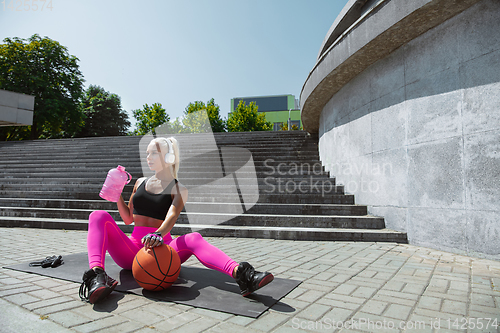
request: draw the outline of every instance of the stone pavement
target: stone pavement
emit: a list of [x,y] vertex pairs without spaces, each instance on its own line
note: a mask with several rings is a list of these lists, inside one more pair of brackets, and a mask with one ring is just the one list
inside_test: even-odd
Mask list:
[[[500,323],[500,262],[463,256],[411,245],[390,243],[281,241],[260,239],[222,238],[207,238],[210,242],[223,250],[237,261],[249,260],[258,270],[270,270],[278,277],[303,280],[302,284],[260,317],[255,319],[170,303],[150,300],[140,296],[114,292],[103,303],[94,306],[80,301],[78,294],[79,284],[0,268],[0,332],[184,332],[334,332],[390,332],[394,331],[419,332],[498,332]],[[86,252],[86,232],[40,229],[0,228],[0,266],[41,259],[48,255]],[[191,258],[184,265],[201,266],[195,258]]]

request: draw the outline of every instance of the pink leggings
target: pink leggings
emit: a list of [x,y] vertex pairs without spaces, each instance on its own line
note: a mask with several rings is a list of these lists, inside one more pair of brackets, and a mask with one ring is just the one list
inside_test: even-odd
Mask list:
[[[157,228],[135,226],[132,234],[129,238],[125,234],[118,226],[110,214],[105,211],[99,210],[91,213],[89,217],[89,221],[87,241],[89,264],[90,269],[96,266],[104,268],[106,251],[108,251],[115,262],[121,267],[125,269],[131,270],[133,261],[137,253],[143,246],[141,242],[142,237],[157,230]],[[164,238],[164,243],[176,250],[183,264],[193,253],[203,265],[209,268],[217,270],[232,277],[233,270],[238,264],[218,248],[208,243],[200,234],[195,232],[178,237],[173,240],[169,232]]]

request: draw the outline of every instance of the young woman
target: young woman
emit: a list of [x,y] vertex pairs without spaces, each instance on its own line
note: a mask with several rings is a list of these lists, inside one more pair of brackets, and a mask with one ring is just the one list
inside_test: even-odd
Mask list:
[[118,283],[104,272],[106,250],[120,267],[130,270],[136,254],[143,246],[147,248],[155,247],[164,243],[176,250],[180,257],[182,263],[194,254],[202,264],[209,268],[217,270],[232,277],[237,281],[242,295],[246,296],[274,280],[273,274],[266,272],[258,272],[247,262],[237,263],[223,252],[209,243],[198,233],[191,233],[173,239],[170,233],[188,197],[188,190],[177,179],[179,164],[179,150],[177,140],[173,137],[153,139],[147,147],[147,165],[156,174],[149,178],[141,178],[137,180],[127,206],[122,196],[117,204],[120,215],[127,226],[134,222],[134,229],[130,237],[126,237],[108,212],[104,211],[95,211],[90,214],[87,240],[89,264],[90,269],[84,273],[80,293],[81,299],[93,304],[102,300],[111,293]]

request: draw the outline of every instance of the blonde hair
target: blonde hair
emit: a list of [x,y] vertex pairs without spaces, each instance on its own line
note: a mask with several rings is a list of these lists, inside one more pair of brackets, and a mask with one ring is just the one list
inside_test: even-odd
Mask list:
[[151,140],[151,143],[157,143],[160,147],[163,160],[165,155],[170,151],[169,147],[171,144],[173,152],[175,156],[175,161],[173,165],[168,165],[171,169],[172,174],[176,180],[178,177],[178,172],[180,164],[180,159],[178,141],[173,137],[165,138],[161,137]]

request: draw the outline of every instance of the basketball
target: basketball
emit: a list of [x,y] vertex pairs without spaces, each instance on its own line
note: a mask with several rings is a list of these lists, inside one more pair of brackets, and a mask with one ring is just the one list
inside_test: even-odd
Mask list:
[[132,267],[133,276],[139,285],[143,288],[148,290],[157,291],[163,290],[171,286],[176,281],[180,271],[181,265],[179,256],[176,251],[166,244],[165,244],[145,250],[144,246],[136,255]]

